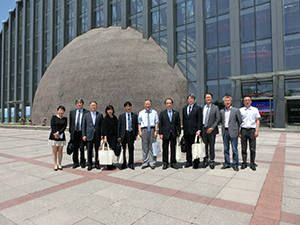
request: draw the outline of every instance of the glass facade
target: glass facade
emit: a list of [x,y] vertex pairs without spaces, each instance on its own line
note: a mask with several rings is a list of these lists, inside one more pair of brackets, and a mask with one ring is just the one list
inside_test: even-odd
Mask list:
[[[170,64],[175,61],[187,79],[189,92],[196,94],[208,92],[212,93],[216,104],[221,103],[224,94],[239,93],[236,103],[240,104],[240,99],[244,94],[249,94],[256,98],[273,98],[273,91],[278,89],[277,81],[273,76],[283,76],[282,80],[278,79],[278,82],[284,82],[285,86],[283,97],[299,96],[300,61],[300,0],[283,0],[279,1],[263,0],[239,0],[235,1],[225,0],[176,0],[172,1],[162,0],[124,0],[24,0],[16,2],[17,6],[11,15],[11,19],[5,22],[1,34],[1,78],[3,82],[0,95],[3,99],[0,103],[1,113],[5,109],[9,111],[7,115],[13,116],[6,102],[16,100],[24,100],[24,106],[30,107],[40,79],[50,64],[51,60],[60,52],[63,47],[75,38],[91,29],[106,26],[120,26],[124,29],[129,26],[141,32],[147,32],[142,37],[152,37],[168,55],[167,59]],[[280,27],[272,32],[272,24]],[[196,96],[200,101],[203,105],[203,96]],[[282,7],[282,15],[278,15],[278,8]],[[26,107],[22,107],[22,116],[24,116]],[[279,58],[273,52],[281,54]],[[236,79],[240,83],[235,86]],[[122,11],[122,6],[127,9]],[[14,103],[9,105],[14,108]],[[122,16],[122,12],[127,14]]]

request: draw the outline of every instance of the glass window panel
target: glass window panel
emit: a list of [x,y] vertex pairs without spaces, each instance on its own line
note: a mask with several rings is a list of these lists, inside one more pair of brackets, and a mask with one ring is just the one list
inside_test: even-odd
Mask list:
[[164,31],[160,32],[160,41],[159,43],[162,48],[166,53],[167,51],[167,31]]
[[187,54],[187,72],[188,70],[187,75],[188,81],[191,81],[196,82],[197,78],[196,80],[196,53],[189,53],[191,54]]
[[242,84],[242,94],[243,96],[248,95],[250,95],[252,97],[256,97],[256,92],[257,94],[256,87],[256,83],[246,83]]
[[166,3],[168,1],[166,0],[160,0],[160,4]]
[[230,27],[229,14],[226,15],[218,17],[218,30],[219,42],[219,46],[229,45],[230,43]]
[[289,35],[284,37],[285,53],[285,69],[287,70],[300,69],[300,34],[298,33],[299,34]]
[[256,73],[255,52],[255,42],[250,42],[252,43],[248,43],[242,44],[242,73],[243,75],[248,74],[252,74]]
[[206,51],[206,55],[207,61],[206,60],[207,66],[207,79],[217,79],[218,77],[218,58],[217,49],[211,49]]
[[184,75],[186,76],[186,70],[187,72],[186,67],[186,54],[182,54],[184,55],[178,55],[177,58],[177,62],[179,67]]
[[225,14],[223,13],[228,13],[229,11],[229,0],[218,0],[218,15]]
[[270,8],[270,4],[263,4],[265,5],[257,6],[256,9],[256,38],[259,39],[271,37],[271,27]]
[[240,7],[241,9],[249,7],[254,6],[254,0],[240,0]]
[[212,94],[213,96],[213,103],[214,103],[219,100],[219,93],[218,80],[210,80],[212,81],[207,81],[207,92]]
[[195,32],[195,23],[194,23],[187,25],[187,52],[196,51],[196,47]]
[[208,48],[212,48],[217,47],[217,20],[216,18],[206,19],[206,47]]
[[160,30],[166,30],[167,28],[167,8],[165,3],[164,5],[160,6]]
[[136,3],[137,11],[138,12],[142,12],[143,7],[142,4],[143,0],[137,0],[137,5]]
[[300,96],[300,79],[294,79],[292,80],[285,80],[285,96]]
[[159,37],[159,33],[153,33],[151,36],[155,41],[158,45],[160,40]]
[[255,0],[256,5],[264,3],[270,2],[270,0]]
[[138,29],[141,33],[142,31],[142,26],[143,28],[142,23],[142,13],[138,13],[137,16],[137,31]]
[[271,39],[269,39],[265,40],[257,41],[256,47],[257,46],[256,52],[257,56],[257,73],[272,72],[272,52]]
[[291,33],[298,32],[300,31],[300,19],[299,4],[299,0],[284,0],[283,3],[283,11],[284,29],[284,33],[287,34]]
[[158,32],[159,30],[159,14],[158,7],[154,8],[152,10],[152,32],[155,33],[153,32]]
[[250,9],[242,10],[241,13],[241,38],[242,42],[254,40],[255,38],[254,21],[254,8],[248,8]]
[[257,82],[257,97],[272,97],[273,95],[273,82],[271,81],[267,81],[269,82]]
[[230,46],[227,47],[219,48],[219,78],[225,78],[231,76],[231,55]]
[[159,0],[152,0],[152,7],[154,7],[158,5],[159,4]]
[[186,22],[184,21],[186,21],[185,17],[186,19],[185,8],[185,0],[177,0],[177,5],[176,3],[177,11],[177,19],[176,17],[177,22],[177,26],[179,26],[185,24]]
[[186,52],[186,41],[185,26],[182,26],[177,28],[177,54],[181,54]]
[[189,82],[188,85],[188,93],[191,93],[195,95],[196,97],[197,93],[197,83],[195,82]]
[[219,81],[219,86],[220,98],[220,102],[224,101],[223,100],[224,95],[231,95],[231,80],[229,79],[222,79],[220,80]]
[[216,0],[206,0],[205,4],[206,14],[206,18],[214,16],[216,16]]
[[136,0],[131,0],[130,3],[130,14],[135,14],[136,12],[136,6],[137,8],[136,4]]
[[132,16],[129,18],[130,24],[131,27],[135,29],[137,29],[137,22],[136,15],[135,15],[133,16]]
[[190,23],[195,21],[195,0],[187,0],[186,7],[186,17],[187,23]]

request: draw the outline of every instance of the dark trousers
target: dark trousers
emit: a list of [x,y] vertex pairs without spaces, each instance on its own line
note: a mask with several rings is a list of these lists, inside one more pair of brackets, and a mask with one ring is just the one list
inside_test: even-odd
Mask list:
[[122,139],[123,155],[123,165],[126,166],[126,142],[128,145],[129,159],[128,163],[129,167],[131,165],[133,165],[134,159],[134,142],[135,138],[133,132],[130,132],[126,131],[125,134],[123,141]]
[[87,145],[88,157],[88,165],[93,165],[92,159],[93,145],[95,148],[95,164],[99,164],[99,161],[98,152],[100,144],[100,140],[98,140],[94,137],[92,141],[87,141]]
[[206,156],[204,158],[204,162],[207,163],[208,163],[208,159],[210,159],[210,164],[214,164],[215,154],[215,142],[216,134],[211,134],[213,133],[208,134],[206,133],[207,129],[207,128],[202,129],[204,130],[203,135],[202,133],[203,140],[205,144],[205,152]]
[[162,143],[163,151],[163,164],[168,165],[168,148],[170,142],[171,152],[171,165],[174,164],[176,164],[176,147],[175,149],[176,143],[176,137],[173,137],[172,133],[170,133],[169,139],[163,139],[163,145]]
[[250,163],[254,165],[255,164],[256,146],[256,138],[254,137],[255,129],[246,129],[242,128],[241,131],[241,138],[242,152],[243,164],[246,164],[247,160],[247,140],[249,140],[250,154]]
[[[192,165],[192,144],[194,144],[196,135],[185,134],[187,135],[184,135],[185,140],[187,144],[187,146],[186,159],[187,163]],[[194,160],[194,164],[197,166],[199,163],[199,158]]]
[[79,164],[78,155],[78,149],[80,149],[80,163],[81,165],[85,165],[86,161],[84,153],[84,146],[85,142],[82,139],[82,132],[80,131],[75,131],[74,134],[74,140],[73,138],[72,142],[74,146],[74,150],[75,149],[73,153],[73,163],[75,164]]

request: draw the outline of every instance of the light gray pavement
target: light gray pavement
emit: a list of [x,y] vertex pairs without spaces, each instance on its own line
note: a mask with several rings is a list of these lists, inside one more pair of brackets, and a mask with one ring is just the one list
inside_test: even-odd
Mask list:
[[137,140],[135,146],[135,170],[130,169],[109,171],[105,169],[88,171],[81,168],[72,169],[72,160],[64,147],[63,165],[64,169],[60,171],[53,171],[52,150],[48,143],[49,131],[37,130],[6,129],[0,128],[0,224],[43,224],[135,224],[283,224],[300,224],[300,132],[273,132],[267,128],[261,131],[257,140],[257,171],[253,171],[249,168],[236,172],[231,169],[221,170],[223,159],[223,147],[221,135],[217,135],[216,148],[216,167],[213,171],[208,168],[202,169],[183,168],[185,160],[185,153],[177,164],[181,167],[177,170],[170,168],[162,170],[161,155],[157,160],[157,167],[154,171],[149,168],[142,170],[140,166],[142,161],[141,140]]

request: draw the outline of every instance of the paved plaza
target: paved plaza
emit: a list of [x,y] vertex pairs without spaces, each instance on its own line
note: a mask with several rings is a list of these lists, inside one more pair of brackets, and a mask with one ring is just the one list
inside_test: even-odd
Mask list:
[[52,150],[48,143],[49,131],[41,130],[5,129],[0,127],[0,224],[33,224],[42,225],[53,224],[57,225],[68,224],[110,224],[132,224],[136,225],[145,224],[173,224],[177,225],[194,224],[300,224],[300,132],[274,132],[268,129],[261,131],[257,140],[257,153],[256,158],[257,170],[253,171],[249,168],[236,172],[232,169],[221,170],[223,159],[223,148],[221,135],[217,135],[216,146],[216,167],[213,171],[209,168],[201,169],[183,168],[185,157],[184,153],[178,164],[180,168],[176,170],[170,168],[162,171],[161,154],[157,158],[157,167],[154,171],[149,168],[141,169],[142,156],[141,143],[139,138],[135,145],[135,170],[128,169],[108,171],[102,165],[101,170],[94,169],[90,172],[81,168],[72,169],[72,158],[64,150],[62,171],[53,171]]

